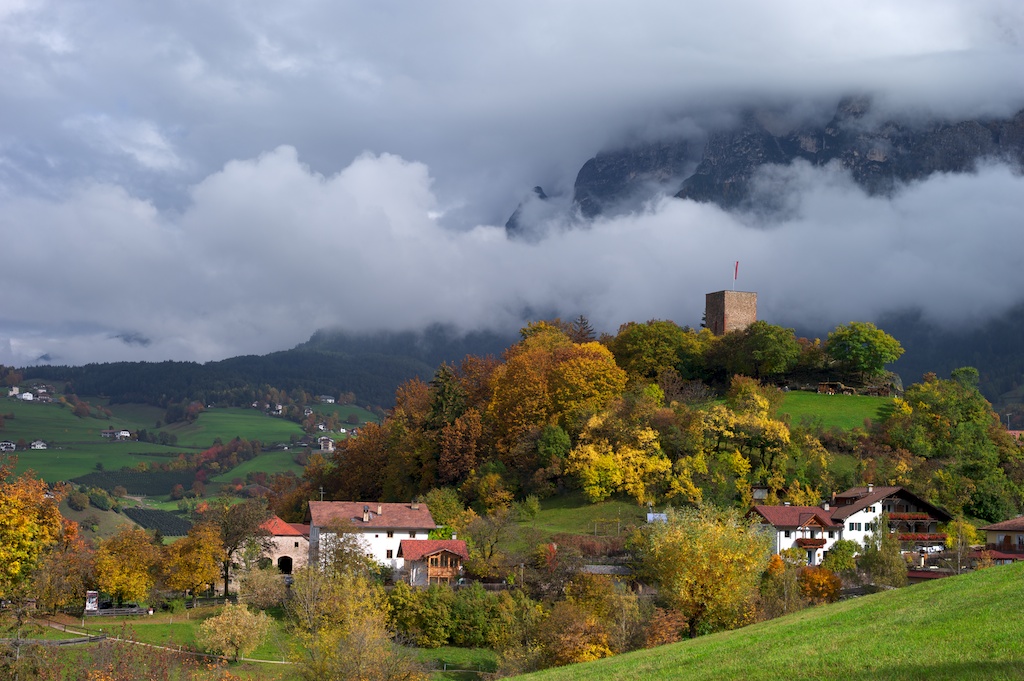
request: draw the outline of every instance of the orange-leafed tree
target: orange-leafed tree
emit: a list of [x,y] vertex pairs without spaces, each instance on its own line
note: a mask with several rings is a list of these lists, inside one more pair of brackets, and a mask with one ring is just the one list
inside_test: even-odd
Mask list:
[[839,599],[842,583],[838,575],[824,567],[816,566],[808,566],[799,571],[798,579],[802,593],[810,602],[818,604],[835,602]]
[[61,535],[57,542],[44,552],[38,563],[33,579],[33,591],[43,607],[53,609],[83,602],[86,594],[86,589],[92,582],[94,567],[94,552],[78,533],[78,524],[65,518]]

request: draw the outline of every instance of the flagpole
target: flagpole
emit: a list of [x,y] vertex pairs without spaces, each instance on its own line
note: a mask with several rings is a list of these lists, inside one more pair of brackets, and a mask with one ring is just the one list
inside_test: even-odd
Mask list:
[[738,271],[739,261],[735,261],[734,272],[733,286],[732,289],[734,292],[736,289],[736,282],[738,278]]

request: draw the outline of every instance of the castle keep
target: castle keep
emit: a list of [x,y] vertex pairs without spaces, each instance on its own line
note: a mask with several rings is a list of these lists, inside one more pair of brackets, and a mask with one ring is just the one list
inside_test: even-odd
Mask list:
[[724,290],[706,294],[705,321],[705,326],[718,336],[734,331],[743,330],[757,320],[757,292],[745,292]]

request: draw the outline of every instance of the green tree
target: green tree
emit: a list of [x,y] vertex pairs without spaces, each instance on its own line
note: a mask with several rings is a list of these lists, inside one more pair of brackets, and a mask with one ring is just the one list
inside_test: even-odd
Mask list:
[[252,499],[233,505],[225,499],[218,499],[204,515],[204,520],[213,523],[219,529],[224,558],[222,562],[222,575],[224,582],[224,594],[228,593],[231,565],[237,553],[252,539],[268,544],[268,533],[261,529],[261,525],[271,516],[270,512],[264,499]]
[[858,566],[867,573],[873,584],[883,586],[900,587],[906,585],[907,564],[902,555],[899,541],[896,535],[890,532],[888,516],[884,514],[879,517],[872,535],[865,538],[863,551],[858,559]]
[[896,361],[905,352],[899,341],[869,322],[851,322],[846,325],[840,325],[828,335],[825,345],[825,350],[828,357],[837,362],[848,371],[859,374],[866,379],[879,376],[884,372],[885,365]]
[[836,541],[828,551],[825,556],[822,562],[822,566],[841,576],[848,577],[853,577],[856,572],[856,556],[859,546],[856,541],[842,539]]
[[698,509],[669,512],[667,522],[654,524],[637,533],[631,542],[638,558],[638,575],[656,581],[663,601],[686,617],[691,639],[699,634],[736,627],[752,620],[760,577],[769,561],[769,537],[736,511],[704,506]]

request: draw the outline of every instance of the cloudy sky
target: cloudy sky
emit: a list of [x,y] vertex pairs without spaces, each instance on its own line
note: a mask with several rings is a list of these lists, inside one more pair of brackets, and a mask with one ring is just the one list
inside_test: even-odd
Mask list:
[[763,180],[785,188],[789,210],[784,221],[754,225],[712,206],[666,198],[632,214],[571,227],[555,223],[536,242],[509,241],[501,225],[534,184],[567,198],[580,165],[602,148],[695,125],[687,111],[720,111],[767,99],[821,104],[849,92],[872,92],[881,108],[930,116],[1010,115],[1024,106],[1024,4],[1017,0],[921,0],[848,2],[731,0],[714,3],[565,1],[561,2],[233,2],[0,0],[0,363],[26,364],[45,354],[62,363],[132,359],[210,359],[289,348],[324,326],[353,330],[408,329],[439,321],[465,328],[515,328],[529,310],[587,316],[608,332],[624,321],[663,318],[698,325],[705,292],[731,286],[732,263],[741,261],[740,288],[759,291],[762,317],[789,324],[838,323],[915,305],[940,322],[1000,313],[1023,296],[1024,180],[1012,168],[987,164],[973,174],[934,177],[884,198],[866,196],[841,171],[801,166],[774,169]]

